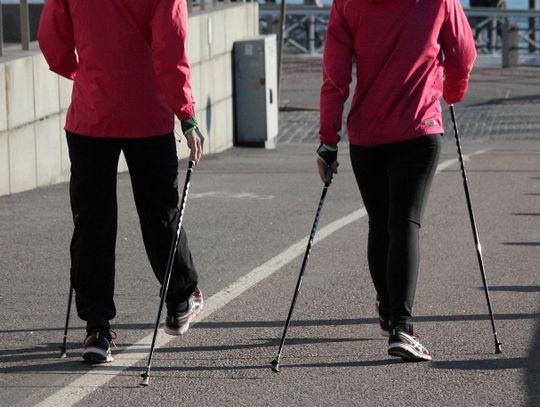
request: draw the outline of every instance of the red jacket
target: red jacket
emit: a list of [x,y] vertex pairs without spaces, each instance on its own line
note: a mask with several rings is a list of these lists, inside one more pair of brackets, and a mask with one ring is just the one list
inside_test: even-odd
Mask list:
[[133,138],[165,134],[174,131],[174,113],[181,121],[194,117],[194,105],[190,83],[190,69],[186,53],[187,9],[185,0],[46,0],[41,18],[38,37],[40,47],[52,71],[74,81],[71,104],[67,113],[66,130],[83,135],[99,137]]
[[338,133],[341,129],[343,106],[348,97],[353,55],[356,61],[357,83],[347,122],[348,137],[351,144],[367,146],[404,141],[428,134],[443,133],[440,96],[450,103],[457,103],[464,97],[468,84],[468,78],[476,56],[472,32],[458,0],[334,0],[328,26],[324,55],[324,69],[320,103],[320,137],[323,144],[336,145],[340,139]]

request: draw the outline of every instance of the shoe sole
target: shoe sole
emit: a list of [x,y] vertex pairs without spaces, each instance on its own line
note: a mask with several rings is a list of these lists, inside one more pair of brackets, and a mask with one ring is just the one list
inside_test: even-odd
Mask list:
[[203,301],[202,299],[199,307],[198,307],[186,318],[184,323],[178,328],[174,328],[169,326],[165,324],[163,329],[166,334],[173,336],[180,336],[184,334],[188,331],[191,321],[202,311],[203,307]]
[[82,356],[85,362],[95,364],[112,362],[113,358],[110,352],[104,351],[103,349],[95,347],[90,347],[83,350]]
[[399,357],[403,360],[412,362],[431,361],[432,359],[431,355],[418,352],[412,347],[406,344],[401,344],[397,344],[389,345],[388,350],[388,355],[394,357]]

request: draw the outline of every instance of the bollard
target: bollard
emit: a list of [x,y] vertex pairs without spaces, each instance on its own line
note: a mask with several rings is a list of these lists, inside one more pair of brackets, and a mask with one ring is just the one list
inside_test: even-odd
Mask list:
[[308,46],[310,55],[316,55],[315,38],[316,33],[315,30],[316,18],[314,14],[311,14],[309,17],[308,38]]
[[1,0],[0,3],[0,57],[3,56],[4,51],[3,48],[4,39],[3,34],[3,18]]
[[21,42],[22,50],[29,50],[30,36],[29,10],[28,0],[20,0],[20,16],[21,38]]
[[502,32],[502,67],[504,68],[515,67],[519,65],[519,41],[518,26],[514,21],[507,19],[503,25]]

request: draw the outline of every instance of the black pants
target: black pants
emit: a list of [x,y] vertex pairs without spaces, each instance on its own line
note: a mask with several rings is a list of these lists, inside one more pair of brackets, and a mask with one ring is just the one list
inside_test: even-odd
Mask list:
[[[98,328],[110,329],[109,321],[117,314],[113,298],[115,274],[115,249],[117,229],[117,169],[120,152],[123,151],[129,169],[135,201],[140,221],[145,248],[153,270],[159,281],[163,281],[170,248],[176,231],[178,219],[178,160],[173,132],[167,135],[136,139],[121,139],[88,137],[66,132],[71,163],[70,197],[74,223],[74,231],[71,243],[71,282],[76,293],[76,304],[79,317],[87,322],[87,330]],[[185,232],[182,228],[166,300],[169,308],[187,299],[197,284],[197,275],[188,246]]]
[[423,208],[425,204],[438,160],[440,148],[440,135],[428,135],[404,142],[367,147],[350,145],[350,154],[354,173],[369,217],[368,252],[368,261],[370,273],[380,302],[380,309],[383,317],[390,320],[393,326],[404,326],[408,329],[412,329],[411,318],[418,272],[419,256],[419,247],[418,240]]

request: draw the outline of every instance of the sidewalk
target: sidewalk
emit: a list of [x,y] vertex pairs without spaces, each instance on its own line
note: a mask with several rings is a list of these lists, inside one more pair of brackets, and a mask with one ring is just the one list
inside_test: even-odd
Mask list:
[[[464,101],[456,106],[456,111],[460,132],[463,138],[476,140],[529,139],[540,140],[540,67],[525,67],[506,69],[487,67],[480,67],[473,70],[467,95]],[[286,56],[282,67],[283,82],[280,98],[283,109],[280,116],[280,142],[290,144],[309,142],[318,143],[319,95],[322,79],[322,61],[320,57],[300,57]],[[444,121],[447,132],[452,133],[450,117],[447,106],[443,104]],[[354,88],[354,79],[351,94]]]

